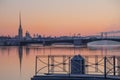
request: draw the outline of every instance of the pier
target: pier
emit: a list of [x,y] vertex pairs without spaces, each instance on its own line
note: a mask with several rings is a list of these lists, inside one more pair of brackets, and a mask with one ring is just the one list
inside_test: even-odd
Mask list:
[[40,56],[36,56],[35,71],[35,75],[30,79],[33,80],[120,80],[120,56],[103,56],[93,55],[89,56],[83,55],[52,55],[42,55]]

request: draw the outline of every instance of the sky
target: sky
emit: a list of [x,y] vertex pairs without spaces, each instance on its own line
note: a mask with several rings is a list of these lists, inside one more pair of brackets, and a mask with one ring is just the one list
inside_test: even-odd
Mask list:
[[32,35],[36,33],[47,36],[57,36],[68,35],[70,36],[74,34],[89,35],[91,35],[106,31],[119,30],[120,30],[120,0],[0,0],[0,35],[7,35],[14,36],[18,34],[19,20],[19,12],[21,12],[22,20],[22,24],[23,32],[29,31]]

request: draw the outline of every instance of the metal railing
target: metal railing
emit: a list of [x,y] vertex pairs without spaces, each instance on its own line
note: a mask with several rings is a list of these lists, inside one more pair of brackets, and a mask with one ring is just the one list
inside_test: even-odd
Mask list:
[[[66,74],[70,75],[71,73],[71,59],[72,59],[74,55],[39,55],[41,56],[36,56],[35,67],[35,75],[52,74]],[[104,56],[96,55],[92,56],[94,55],[88,56],[89,55],[85,56],[86,55],[82,56],[84,58],[85,62],[85,74],[97,74],[102,75],[106,78],[109,75],[115,76],[119,76],[120,74],[120,56]]]

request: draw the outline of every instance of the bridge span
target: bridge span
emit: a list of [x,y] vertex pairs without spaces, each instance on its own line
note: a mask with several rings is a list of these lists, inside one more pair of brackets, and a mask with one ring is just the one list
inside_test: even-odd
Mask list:
[[61,44],[60,43],[62,44],[63,43],[69,43],[75,45],[79,45],[77,46],[82,45],[87,45],[87,43],[95,41],[107,40],[111,41],[115,41],[120,42],[120,38],[99,38],[93,37],[95,38],[91,37],[93,38],[78,38],[64,39],[48,39],[34,40],[24,40],[20,42],[20,46],[21,45],[25,46],[23,45],[35,44],[41,44],[45,46],[49,46],[53,44],[57,43]]
[[70,44],[68,43],[76,45],[81,45],[82,44],[81,39],[82,38],[78,38],[76,39],[48,39],[34,40],[26,40],[28,41],[24,40],[20,42],[20,45],[24,45],[35,44],[42,44],[46,46],[47,45],[48,46],[54,44],[59,43],[63,44],[61,43],[66,43]]

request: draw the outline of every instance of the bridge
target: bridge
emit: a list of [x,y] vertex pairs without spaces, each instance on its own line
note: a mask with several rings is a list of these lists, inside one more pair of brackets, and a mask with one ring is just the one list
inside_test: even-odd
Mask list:
[[24,40],[19,43],[22,45],[26,45],[33,44],[37,44],[50,45],[58,43],[63,43],[67,44],[65,43],[72,44],[79,45],[83,42],[81,42],[81,38],[54,38],[52,39],[48,39],[34,40]]
[[50,45],[58,43],[61,44],[65,43],[66,45],[66,43],[76,45],[85,45],[90,42],[103,40],[107,40],[120,42],[120,31],[112,31],[108,32],[102,32],[97,35],[87,36],[83,37],[79,36],[78,38],[78,36],[74,37],[64,37],[60,38],[62,37],[54,38],[48,38],[36,39],[26,40],[22,40],[20,43],[20,45],[24,45],[35,44]]

